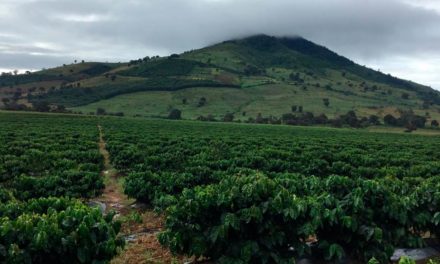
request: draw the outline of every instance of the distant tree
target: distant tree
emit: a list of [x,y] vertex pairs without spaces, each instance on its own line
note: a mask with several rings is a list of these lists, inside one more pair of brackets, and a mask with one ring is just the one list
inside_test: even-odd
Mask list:
[[379,117],[375,115],[370,115],[368,119],[369,124],[374,125],[380,125]]
[[197,119],[197,120],[202,121],[206,121],[213,122],[217,121],[213,115],[211,114],[206,115],[208,116],[199,116]]
[[328,98],[324,98],[322,99],[325,106],[328,107],[329,107],[330,103],[329,99]]
[[56,108],[56,112],[66,112],[66,107],[63,105],[57,105]]
[[242,116],[246,116],[246,111],[243,111],[242,114]]
[[302,79],[299,73],[292,73],[289,75],[289,79],[300,84],[304,83],[304,79]]
[[406,99],[404,100],[409,99],[409,94],[407,93],[402,93],[401,97],[403,98],[401,99]]
[[96,115],[106,115],[106,110],[103,108],[99,108],[101,107],[97,108],[96,113]]
[[42,102],[37,102],[33,104],[35,111],[42,112],[46,112],[50,111],[51,108],[50,107],[49,103],[44,101],[40,101]]
[[327,124],[328,122],[328,117],[324,114],[322,114],[316,117],[315,118],[315,123],[318,124]]
[[423,100],[422,107],[424,109],[429,109],[431,104],[430,102],[425,100],[424,102]]
[[205,97],[201,97],[199,100],[197,107],[201,107],[206,105],[207,99]]
[[83,64],[86,62],[83,60],[80,62]]
[[296,112],[298,108],[298,106],[297,105],[293,105],[291,108],[292,113],[293,112]]
[[187,99],[185,98],[182,99],[182,104],[186,105],[187,103]]
[[339,118],[334,118],[336,119],[332,119],[330,122],[333,127],[337,127],[338,128],[342,127],[343,123],[341,119]]
[[263,118],[261,113],[258,113],[256,119],[255,118],[255,123],[261,124],[264,123],[264,118]]
[[169,59],[175,59],[180,57],[180,55],[176,54],[171,54],[169,57]]
[[234,119],[234,114],[232,113],[226,113],[224,117],[223,116],[223,121],[226,122],[232,122]]
[[417,126],[416,126],[412,123],[410,122],[406,124],[405,127],[406,128],[405,132],[411,133],[413,131],[417,130]]
[[303,106],[298,106],[298,112],[302,113],[303,111]]
[[249,65],[249,64],[245,66],[244,70],[244,74],[248,76],[251,75],[259,75],[263,74],[263,70],[262,70],[257,67],[253,65]]
[[182,112],[178,109],[173,109],[169,112],[168,119],[176,120],[181,119],[181,116]]
[[333,88],[331,84],[326,84],[325,87],[325,89],[330,91],[334,89]]
[[431,122],[431,126],[435,128],[438,128],[439,126],[439,124],[437,120],[432,120]]
[[345,124],[349,125],[349,126],[357,128],[360,127],[360,119],[359,121],[355,112],[351,110],[352,111],[348,111],[347,114],[343,115],[340,116],[341,121]]
[[8,98],[2,98],[2,101],[4,105],[7,105],[10,101],[10,99]]
[[115,81],[116,79],[116,75],[114,74],[112,75],[111,76],[111,81]]
[[397,124],[397,120],[393,115],[389,114],[388,114],[384,116],[384,123],[391,126],[396,126]]
[[18,70],[16,68],[13,72],[14,75],[18,75]]

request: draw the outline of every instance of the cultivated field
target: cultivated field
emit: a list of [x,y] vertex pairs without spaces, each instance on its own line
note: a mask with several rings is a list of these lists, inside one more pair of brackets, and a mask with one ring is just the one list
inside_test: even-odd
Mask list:
[[[396,247],[423,247],[427,237],[439,237],[440,207],[440,137],[391,133],[378,133],[362,130],[195,122],[83,116],[0,113],[0,177],[1,181],[0,230],[0,262],[15,263],[77,263],[106,262],[113,259],[113,263],[179,263],[198,259],[224,263],[292,263],[294,259],[310,255],[327,262],[349,258],[365,263],[373,257],[386,264]],[[101,209],[87,206],[91,203],[100,205]],[[123,251],[124,238],[127,242]]]

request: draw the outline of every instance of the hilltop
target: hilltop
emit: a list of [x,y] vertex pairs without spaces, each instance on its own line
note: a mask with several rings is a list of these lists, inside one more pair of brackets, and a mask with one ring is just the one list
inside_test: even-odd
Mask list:
[[236,119],[246,120],[260,115],[279,117],[284,114],[294,112],[310,112],[316,115],[323,114],[331,117],[340,115],[352,110],[359,116],[376,115],[383,118],[388,112],[398,116],[403,110],[411,109],[416,113],[429,119],[440,118],[440,93],[428,87],[388,75],[362,66],[319,45],[300,37],[289,37],[279,38],[261,35],[240,39],[230,40],[204,48],[166,57],[147,57],[124,63],[81,62],[22,75],[1,75],[0,80],[0,107],[19,108],[32,107],[45,108],[49,102],[51,108],[68,109],[77,112],[89,113],[101,108],[113,113],[121,112],[129,116],[156,117],[167,117],[172,108],[182,110],[182,118],[191,119],[211,115],[220,119],[227,113],[234,114]]

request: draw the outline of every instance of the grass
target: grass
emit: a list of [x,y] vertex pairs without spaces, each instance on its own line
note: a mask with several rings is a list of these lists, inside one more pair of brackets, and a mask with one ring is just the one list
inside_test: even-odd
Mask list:
[[[246,120],[250,117],[256,117],[259,112],[264,116],[280,116],[285,113],[290,113],[292,105],[302,105],[305,111],[309,111],[317,114],[324,113],[328,116],[333,117],[345,113],[350,110],[356,110],[360,116],[378,115],[382,117],[390,112],[396,115],[398,105],[390,104],[377,105],[377,101],[370,97],[358,97],[347,95],[332,91],[328,91],[324,88],[311,86],[305,90],[300,86],[285,84],[272,84],[239,89],[233,88],[190,88],[174,91],[161,91],[141,92],[121,95],[84,106],[70,108],[74,111],[80,111],[84,113],[95,112],[98,107],[104,108],[108,112],[123,112],[128,116],[157,117],[166,117],[172,108],[181,109],[183,119],[196,119],[198,116],[212,114],[216,117],[220,117],[229,112],[234,113],[237,119]],[[440,119],[440,113],[434,109],[428,111],[433,119]],[[201,97],[205,97],[208,101],[204,107],[196,107]],[[330,98],[330,107],[325,107],[323,103],[323,98]],[[416,110],[417,113],[425,115],[426,110]],[[182,103],[184,99],[188,100],[186,104]]]

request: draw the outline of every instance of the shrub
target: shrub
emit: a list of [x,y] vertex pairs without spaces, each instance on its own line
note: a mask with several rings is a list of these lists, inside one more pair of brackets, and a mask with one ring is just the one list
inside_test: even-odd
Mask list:
[[294,263],[293,255],[301,255],[309,248],[305,242],[310,235],[314,234],[313,213],[309,208],[306,200],[294,196],[287,190],[274,181],[260,174],[245,177],[229,177],[223,180],[219,184],[185,190],[179,198],[176,205],[171,206],[167,210],[166,230],[158,236],[162,244],[170,248],[173,253],[207,257],[222,263]]
[[176,120],[181,119],[181,114],[182,114],[181,110],[177,109],[172,109],[169,114],[168,117],[168,119],[171,119]]
[[117,237],[121,224],[112,221],[113,214],[103,216],[97,208],[90,208],[75,200],[49,198],[45,199],[30,200],[28,203],[10,202],[0,205],[0,251],[0,262],[6,263],[101,263],[109,261],[120,250],[124,243],[122,239]]

